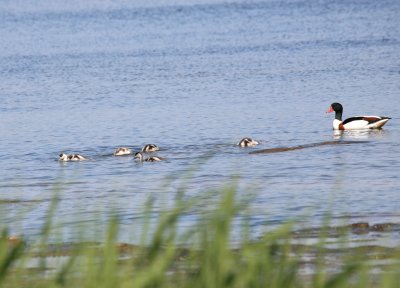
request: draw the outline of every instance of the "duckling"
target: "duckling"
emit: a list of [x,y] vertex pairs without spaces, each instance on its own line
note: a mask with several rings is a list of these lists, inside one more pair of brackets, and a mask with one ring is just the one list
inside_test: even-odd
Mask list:
[[154,152],[159,150],[159,147],[157,145],[153,144],[149,144],[145,145],[142,149],[141,152]]
[[83,156],[78,154],[71,154],[69,155],[62,153],[59,156],[59,161],[65,161],[63,162],[70,161],[77,161],[86,160],[88,159]]
[[253,140],[255,139],[247,138],[243,138],[237,145],[241,147],[253,147],[259,144],[259,141]]
[[132,153],[131,149],[130,149],[126,147],[119,147],[121,148],[117,148],[113,154],[115,156],[120,156],[132,154]]
[[135,159],[136,159],[140,162],[144,162],[142,161],[149,162],[157,162],[162,161],[165,159],[162,157],[157,156],[153,156],[146,158],[145,159],[142,152],[138,152],[136,153],[135,154]]

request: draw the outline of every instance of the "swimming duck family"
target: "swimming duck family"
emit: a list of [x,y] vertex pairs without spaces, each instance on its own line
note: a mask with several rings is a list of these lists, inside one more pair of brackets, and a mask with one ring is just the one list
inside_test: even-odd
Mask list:
[[[327,112],[328,113],[335,112],[335,118],[333,121],[333,130],[350,130],[373,129],[380,129],[392,118],[384,116],[374,116],[376,115],[350,117],[343,121],[342,119],[343,107],[340,103],[335,102],[331,104]],[[140,162],[158,162],[164,160],[164,157],[155,156],[145,157],[142,153],[148,153],[155,152],[160,150],[158,146],[154,144],[146,144],[141,150],[141,152],[134,153],[134,159]],[[68,161],[79,161],[86,160],[88,159],[79,154],[69,154],[61,153],[59,156],[59,161],[67,162]],[[260,144],[260,142],[249,137],[245,137],[238,142],[236,146],[243,147],[253,147]],[[127,147],[118,147],[113,154],[115,156],[119,156],[132,154],[132,150]]]

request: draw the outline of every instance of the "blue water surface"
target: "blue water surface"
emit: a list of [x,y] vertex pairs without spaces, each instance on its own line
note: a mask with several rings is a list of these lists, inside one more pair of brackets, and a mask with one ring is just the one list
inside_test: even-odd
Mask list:
[[[334,221],[381,223],[386,222],[400,223],[400,134],[398,113],[400,88],[400,2],[396,0],[272,1],[219,1],[215,0],[165,1],[40,1],[4,1],[0,7],[0,122],[1,142],[0,199],[9,201],[0,204],[1,225],[11,227],[12,232],[34,238],[38,234],[55,192],[61,197],[53,220],[65,229],[61,239],[78,238],[76,228],[82,224],[102,233],[107,217],[113,210],[127,228],[134,219],[142,219],[146,200],[155,199],[155,212],[171,206],[180,187],[184,184],[187,198],[199,197],[204,211],[211,208],[221,192],[218,188],[237,183],[239,197],[250,197],[250,219],[255,231],[268,230],[291,219],[303,219],[307,225],[319,225],[326,213],[332,212]],[[336,135],[332,130],[333,114],[324,114],[332,102],[342,102],[345,117],[374,114],[393,117],[383,130]],[[155,143],[162,148],[157,154],[166,157],[166,162],[137,164],[131,157],[113,157],[114,149],[123,145],[138,151],[146,143]],[[249,151],[341,139],[367,141],[359,144],[326,146],[274,154],[248,155]],[[57,159],[60,152],[84,154],[90,160],[77,163],[59,163]],[[257,148],[241,149],[234,145],[243,137],[252,137],[262,142]],[[201,212],[200,208],[180,220],[181,227],[190,227]]]

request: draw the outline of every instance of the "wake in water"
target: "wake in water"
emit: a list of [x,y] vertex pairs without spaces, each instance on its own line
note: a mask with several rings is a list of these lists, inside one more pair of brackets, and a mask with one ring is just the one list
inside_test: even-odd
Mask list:
[[325,142],[320,142],[307,144],[288,147],[284,147],[272,148],[265,149],[249,152],[249,154],[263,154],[276,153],[290,151],[308,148],[323,146],[331,145],[352,144],[356,144],[367,143],[370,141],[323,141]]

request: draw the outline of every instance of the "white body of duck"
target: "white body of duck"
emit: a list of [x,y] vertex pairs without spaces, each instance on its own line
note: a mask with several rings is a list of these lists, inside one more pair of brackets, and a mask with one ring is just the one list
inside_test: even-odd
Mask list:
[[145,158],[144,159],[143,153],[139,152],[138,152],[136,153],[135,154],[135,159],[136,159],[140,162],[156,162],[163,161],[164,159],[164,158],[157,156],[152,156]]
[[132,153],[131,149],[130,149],[126,147],[121,147],[116,149],[113,155],[116,156],[120,156],[132,154]]
[[59,156],[59,161],[67,162],[68,161],[79,161],[86,160],[88,159],[83,156],[78,154],[72,154],[66,155],[68,154],[61,153]]
[[245,138],[241,139],[239,143],[237,145],[241,147],[253,147],[259,144],[259,142],[253,139],[249,138]]
[[379,129],[387,123],[391,119],[390,117],[378,116],[370,115],[372,116],[359,116],[348,118],[342,122],[343,106],[339,103],[332,103],[330,107],[327,112],[328,113],[335,112],[335,118],[333,121],[333,130],[352,130],[375,129]]
[[144,152],[152,152],[159,151],[159,147],[157,145],[153,144],[148,144],[144,146],[141,151]]

